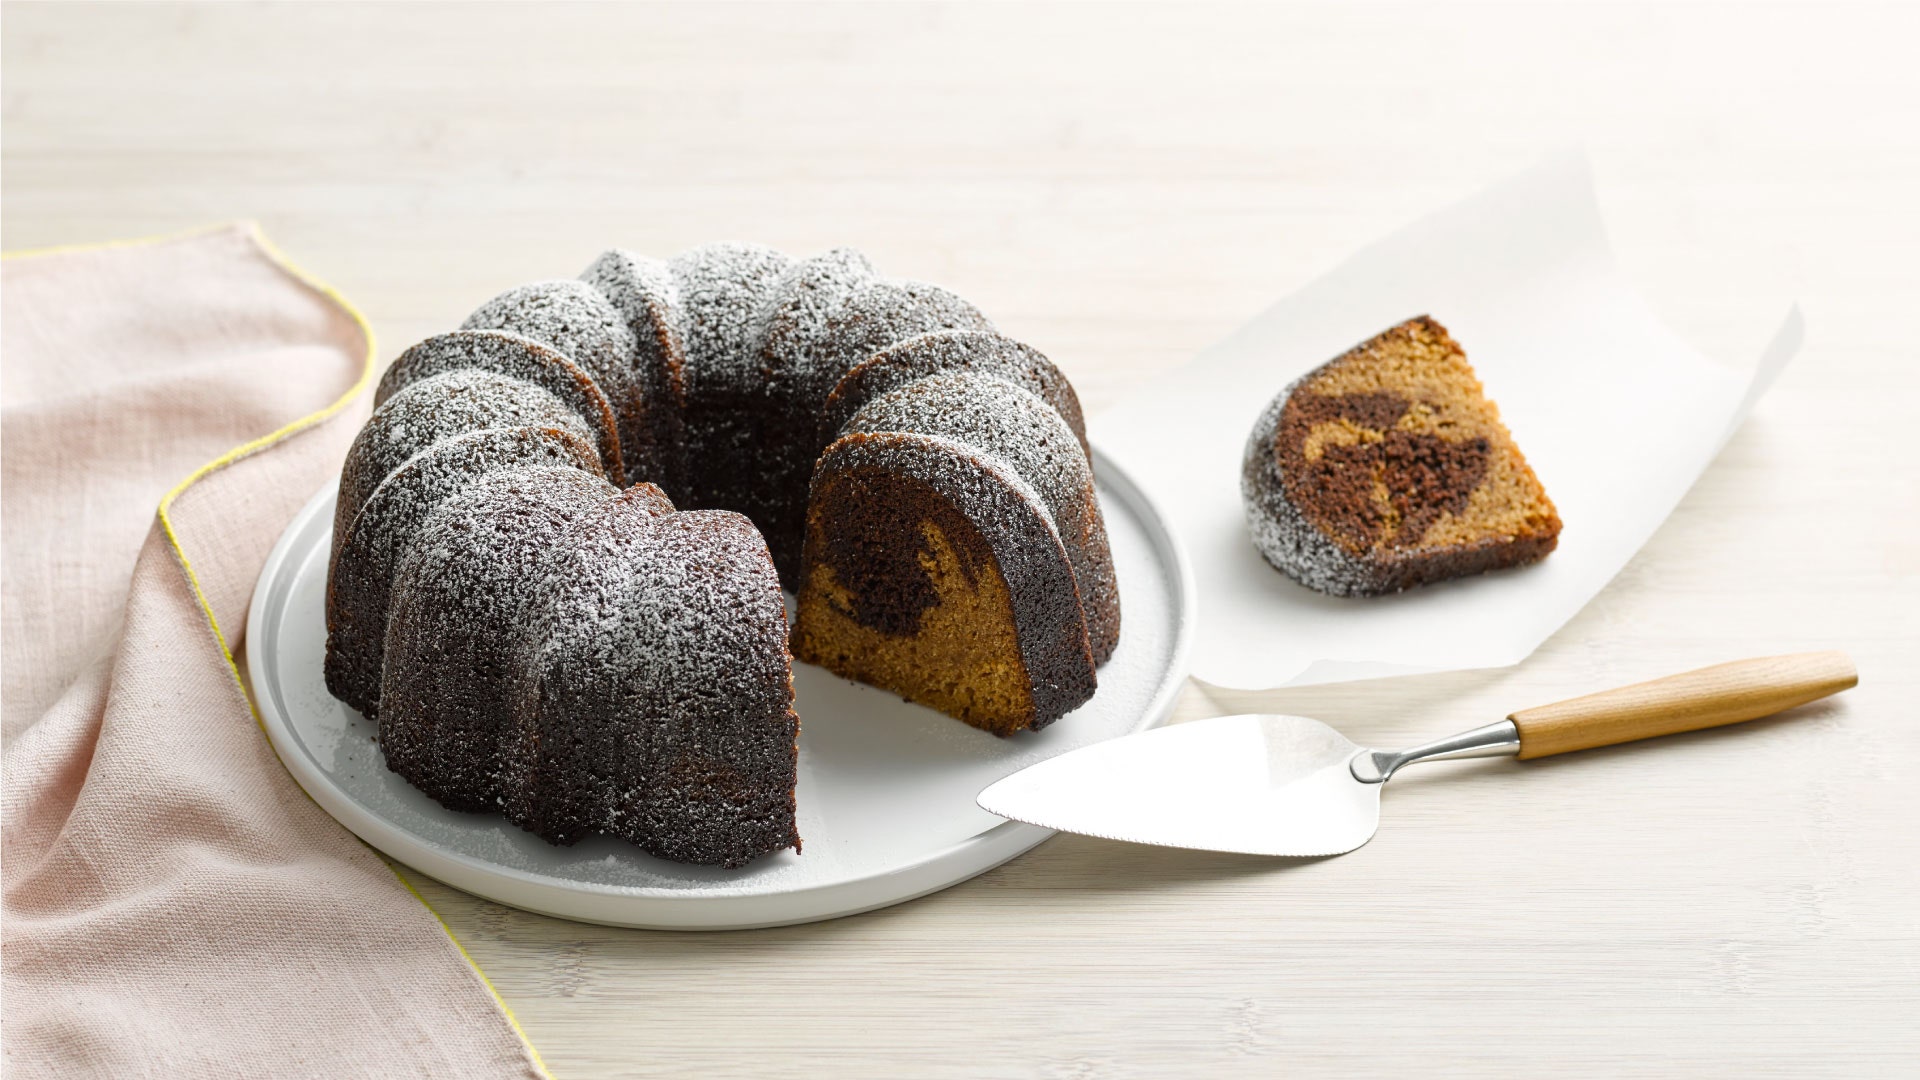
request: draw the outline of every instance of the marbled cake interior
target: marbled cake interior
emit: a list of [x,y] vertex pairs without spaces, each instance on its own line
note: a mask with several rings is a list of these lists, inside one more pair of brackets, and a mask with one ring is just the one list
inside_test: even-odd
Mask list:
[[1254,543],[1271,564],[1307,586],[1336,595],[1372,595],[1539,560],[1554,549],[1561,526],[1557,511],[1502,422],[1461,349],[1440,324],[1424,315],[1398,325],[1311,372],[1286,388],[1264,411],[1247,442],[1241,488]]

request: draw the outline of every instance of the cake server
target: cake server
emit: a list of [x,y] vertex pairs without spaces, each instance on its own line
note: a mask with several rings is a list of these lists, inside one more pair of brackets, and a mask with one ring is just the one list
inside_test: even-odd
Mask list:
[[1813,652],[1731,662],[1513,713],[1504,720],[1402,751],[1380,751],[1358,746],[1319,720],[1287,715],[1236,715],[1197,721],[1098,743],[1039,763],[988,786],[977,800],[990,813],[1054,829],[1140,843],[1267,855],[1321,856],[1345,853],[1364,845],[1377,829],[1381,788],[1401,767],[1432,760],[1509,755],[1523,760],[1753,720],[1856,686],[1856,668],[1843,652]]

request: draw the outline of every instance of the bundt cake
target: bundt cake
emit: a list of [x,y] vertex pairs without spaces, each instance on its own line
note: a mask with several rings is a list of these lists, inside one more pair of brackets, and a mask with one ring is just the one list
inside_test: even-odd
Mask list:
[[[793,655],[1004,735],[1039,728],[1086,702],[1119,638],[1119,599],[1074,389],[1042,354],[1000,335],[972,305],[935,286],[884,278],[850,249],[797,260],[760,246],[714,244],[663,261],[610,250],[576,280],[521,285],[482,305],[458,330],[415,344],[390,367],[342,472],[327,593],[329,689],[376,722],[388,766],[447,807],[493,811],[557,844],[608,833],[664,858],[730,866],[800,843],[793,814],[798,722],[791,705]],[[789,633],[781,585],[797,592],[798,621]]]
[[1261,414],[1247,442],[1242,473],[1243,501],[1255,545],[1271,564],[1308,587],[1342,597],[1399,592],[1415,585],[1535,562],[1554,550],[1562,525],[1553,504],[1499,417],[1459,345],[1437,321],[1423,315],[1404,322],[1344,353],[1290,384]]

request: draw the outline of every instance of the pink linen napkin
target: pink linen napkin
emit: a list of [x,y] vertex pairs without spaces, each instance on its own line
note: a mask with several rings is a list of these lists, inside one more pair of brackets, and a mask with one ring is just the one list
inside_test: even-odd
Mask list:
[[249,227],[235,226],[180,239],[10,258],[0,274],[0,461],[3,465],[0,693],[0,873],[5,1072],[10,1076],[542,1076],[537,1057],[435,917],[382,861],[312,803],[279,764],[255,717],[227,648],[238,649],[251,588],[270,548],[297,508],[333,475],[365,412],[372,343],[358,314],[284,264]]

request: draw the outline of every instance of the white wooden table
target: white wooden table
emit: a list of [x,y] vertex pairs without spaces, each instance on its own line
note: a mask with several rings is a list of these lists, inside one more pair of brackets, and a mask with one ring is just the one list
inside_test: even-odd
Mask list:
[[1709,354],[1749,362],[1795,297],[1810,321],[1806,350],[1653,541],[1586,610],[1520,667],[1212,700],[1190,689],[1179,718],[1255,708],[1321,715],[1376,746],[1449,731],[1569,694],[1748,654],[1844,647],[1859,661],[1861,687],[1789,719],[1531,764],[1469,763],[1396,783],[1385,830],[1353,857],[1297,864],[1060,838],[975,881],[895,909],[821,925],[711,936],[626,932],[531,917],[424,882],[423,889],[494,980],[557,1075],[1113,1076],[1314,1074],[1849,1076],[1920,1073],[1920,471],[1912,441],[1920,382],[1920,85],[1915,11],[1804,5],[1750,10],[1649,7],[1192,9],[845,7],[6,7],[3,243],[9,248],[142,235],[246,215],[371,314],[389,357],[511,282],[572,274],[611,242],[659,253],[730,237],[806,252],[851,243],[891,271],[948,284],[1063,364],[1093,413],[1143,376],[1182,361],[1370,238],[1570,144],[1588,147],[1622,261],[1659,313]]

